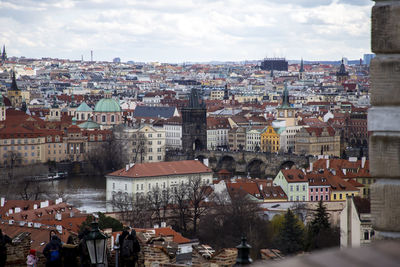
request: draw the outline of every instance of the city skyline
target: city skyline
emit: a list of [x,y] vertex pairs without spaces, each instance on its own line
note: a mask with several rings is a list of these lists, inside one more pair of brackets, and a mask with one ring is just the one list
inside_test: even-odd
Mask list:
[[312,1],[306,0],[296,1],[292,0],[278,1],[274,0],[262,1],[256,0],[250,1],[198,1],[194,3],[189,1],[153,1],[149,4],[145,1],[80,1],[66,0],[58,2],[25,0],[20,2],[8,1],[0,2],[0,21],[6,26],[0,34],[0,44],[5,44],[8,56],[23,56],[35,58],[45,57],[75,59],[90,60],[90,50],[94,51],[94,60],[109,61],[118,56],[125,62],[129,60],[147,62],[155,61],[164,62],[183,62],[232,61],[255,60],[266,57],[284,57],[288,59],[325,60],[337,60],[343,57],[354,59],[362,58],[363,54],[370,53],[370,12],[373,1],[361,0],[328,0]]

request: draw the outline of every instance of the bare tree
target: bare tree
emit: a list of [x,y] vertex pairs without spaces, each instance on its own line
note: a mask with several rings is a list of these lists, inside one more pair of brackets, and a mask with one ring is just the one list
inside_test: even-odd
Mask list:
[[132,158],[133,162],[142,162],[147,153],[148,149],[148,142],[146,137],[144,133],[134,133],[132,139]]
[[172,201],[172,206],[173,208],[172,212],[178,219],[177,224],[175,225],[178,230],[182,232],[187,233],[187,224],[189,220],[190,216],[190,207],[188,199],[188,187],[187,185],[182,183],[177,186],[175,186],[171,189]]
[[135,195],[119,192],[115,194],[110,202],[114,210],[119,211],[121,216],[122,221],[136,227],[144,227],[151,226],[151,218],[152,212],[148,210],[148,206],[147,197],[140,193]]
[[208,206],[205,200],[210,196],[211,192],[210,188],[204,184],[199,175],[198,177],[190,179],[188,186],[188,199],[190,203],[192,211],[191,214],[191,218],[193,226],[193,234],[196,235],[197,233],[197,226],[200,218],[206,211]]

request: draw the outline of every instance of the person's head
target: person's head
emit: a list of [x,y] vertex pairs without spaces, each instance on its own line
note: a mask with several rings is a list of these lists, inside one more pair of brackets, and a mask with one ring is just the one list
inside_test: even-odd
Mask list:
[[36,250],[32,249],[31,249],[29,253],[30,253],[30,255],[36,256]]
[[72,235],[70,235],[67,240],[67,244],[74,244],[74,239]]
[[132,237],[133,236],[136,236],[136,231],[132,228],[130,233]]
[[51,230],[49,234],[50,236],[50,240],[54,239],[53,238],[53,236],[57,236],[57,233],[53,230]]

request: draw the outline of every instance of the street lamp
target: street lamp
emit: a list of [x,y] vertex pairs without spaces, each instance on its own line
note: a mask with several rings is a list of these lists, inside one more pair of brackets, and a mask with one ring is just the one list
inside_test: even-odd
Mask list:
[[233,266],[247,265],[252,263],[252,260],[249,255],[250,253],[251,246],[246,242],[247,240],[248,239],[244,236],[243,235],[241,244],[235,247],[238,249],[238,253],[236,261],[236,264]]
[[86,243],[88,250],[90,258],[92,264],[96,266],[101,266],[105,265],[106,259],[106,244],[107,236],[100,232],[99,230],[98,223],[96,222],[92,222],[92,230],[87,234],[86,239]]

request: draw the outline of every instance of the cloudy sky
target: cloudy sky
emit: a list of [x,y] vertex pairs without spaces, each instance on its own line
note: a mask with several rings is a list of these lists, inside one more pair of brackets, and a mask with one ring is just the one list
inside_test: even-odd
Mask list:
[[9,56],[22,56],[38,58],[51,57],[78,59],[83,55],[86,60],[90,60],[90,50],[94,50],[94,59],[111,61],[115,57],[120,57],[122,60],[171,62],[225,60],[250,60],[276,56],[292,59],[319,60],[339,60],[342,56],[352,59],[358,59],[365,53],[370,53],[370,12],[373,2],[369,0],[0,0],[0,45],[5,44]]

